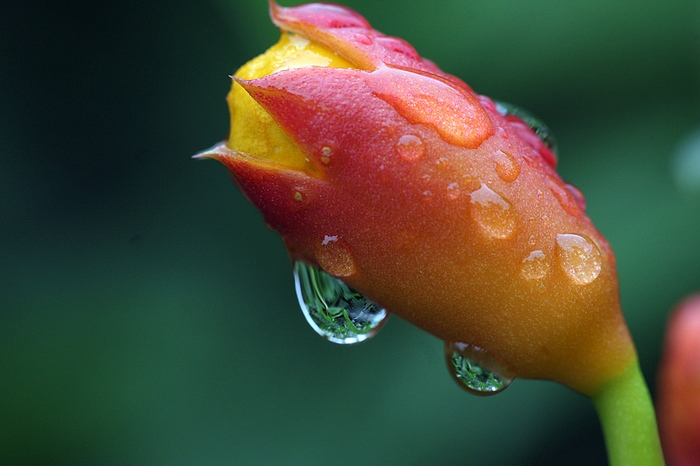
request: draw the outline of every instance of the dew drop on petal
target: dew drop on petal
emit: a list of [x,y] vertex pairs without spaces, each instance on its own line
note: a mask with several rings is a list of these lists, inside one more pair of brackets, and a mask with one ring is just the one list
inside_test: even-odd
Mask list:
[[461,194],[461,191],[458,183],[454,182],[448,185],[446,189],[446,195],[449,200],[455,200],[459,198]]
[[483,183],[479,189],[471,193],[471,213],[473,218],[486,233],[493,238],[504,239],[510,237],[514,232],[516,228],[516,220],[515,211],[511,204]]
[[547,275],[549,268],[549,264],[543,251],[539,250],[534,250],[522,261],[521,270],[521,275],[528,280],[538,280],[543,278]]
[[396,151],[400,157],[409,162],[413,162],[421,158],[425,152],[425,148],[422,140],[418,136],[410,134],[402,135],[395,147]]
[[513,155],[507,152],[500,150],[496,150],[492,156],[496,166],[496,172],[501,179],[506,182],[512,182],[516,180],[520,174],[521,169],[520,165]]
[[331,148],[327,146],[325,146],[321,148],[321,155],[320,159],[323,164],[326,165],[330,164],[331,160],[331,157],[333,152]]
[[473,394],[485,396],[492,395],[499,393],[509,386],[513,379],[513,375],[485,350],[479,347],[459,342],[449,342],[444,345],[447,365],[452,376],[462,388]]
[[346,277],[356,273],[356,263],[352,252],[346,242],[341,238],[336,235],[325,235],[323,239],[316,248],[316,259],[319,265],[327,272],[332,275],[339,277]]
[[[436,130],[442,140],[450,144],[458,145],[468,149],[474,149],[478,147],[495,132],[494,126],[488,114],[480,104],[477,97],[465,88],[446,78],[385,66],[381,66],[366,75],[365,79],[372,93],[392,106],[396,112],[412,124],[426,125]],[[379,37],[374,40],[379,43]]]
[[320,336],[334,343],[343,344],[354,344],[367,340],[376,334],[388,318],[389,314],[382,308],[345,284],[342,280],[333,277],[320,268],[311,266],[301,261],[295,261],[294,266],[295,287],[300,306],[308,323]]
[[602,269],[602,260],[600,251],[597,245],[589,238],[582,235],[572,234],[558,234],[556,238],[557,244],[556,248],[559,264],[562,269],[569,277],[573,282],[579,285],[586,285],[594,281],[598,276]]

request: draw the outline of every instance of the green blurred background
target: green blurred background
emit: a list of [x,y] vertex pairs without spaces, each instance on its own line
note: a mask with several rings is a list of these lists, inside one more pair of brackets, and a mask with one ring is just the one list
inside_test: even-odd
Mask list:
[[[296,303],[290,264],[280,239],[265,227],[259,214],[245,202],[220,164],[190,160],[191,155],[225,138],[229,121],[224,99],[230,83],[227,75],[277,40],[264,0],[173,1],[112,3],[4,2],[0,16],[0,464],[294,465],[299,464],[566,465],[605,464],[605,451],[597,419],[590,401],[552,382],[517,380],[500,396],[479,399],[460,390],[446,373],[440,342],[394,317],[375,339],[352,348],[325,343],[309,329]],[[408,39],[420,53],[469,83],[478,92],[526,107],[549,124],[560,144],[560,173],[587,194],[588,212],[617,252],[624,310],[652,391],[668,312],[681,297],[700,289],[700,4],[696,1],[652,2],[467,1],[347,0],[379,30]]]

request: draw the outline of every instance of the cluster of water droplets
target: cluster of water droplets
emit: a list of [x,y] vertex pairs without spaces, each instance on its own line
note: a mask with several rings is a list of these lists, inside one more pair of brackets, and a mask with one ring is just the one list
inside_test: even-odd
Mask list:
[[581,234],[566,233],[568,234],[557,234],[553,253],[548,255],[542,249],[535,249],[522,259],[521,266],[521,276],[528,281],[541,281],[551,272],[550,263],[554,263],[563,272],[573,284],[582,286],[592,283],[602,273],[603,259],[599,246],[591,239]]
[[387,311],[365,297],[342,281],[330,275],[320,268],[312,266],[297,260],[294,264],[295,287],[300,306],[308,323],[322,337],[332,342],[340,344],[355,344],[366,340],[375,335],[386,321],[389,315]]
[[[352,275],[355,271],[355,262],[346,245],[337,236],[326,236],[317,252],[320,268],[298,261],[294,263],[295,286],[300,305],[307,321],[320,336],[332,342],[342,344],[354,344],[367,340],[376,334],[389,317],[388,312],[337,278]],[[602,256],[597,244],[591,239],[579,234],[557,234],[553,252],[534,248],[521,262],[521,278],[541,284],[552,271],[553,266],[564,272],[575,285],[586,285],[594,281],[602,271]],[[445,347],[446,362],[452,377],[468,392],[479,395],[491,395],[499,393],[509,386],[515,376],[483,348],[461,342],[446,342]],[[472,217],[487,236],[496,239],[510,238],[517,229],[516,211],[509,201],[485,184],[477,183],[478,188],[468,189]],[[575,187],[563,183],[553,176],[548,181],[548,187],[567,213],[577,216],[585,210],[585,199]],[[515,182],[521,174],[520,160],[505,150],[497,150],[491,155],[498,178],[507,183]],[[524,120],[552,151],[556,151],[556,144],[548,128],[537,119],[521,109],[498,102],[498,110],[505,115],[515,115]],[[413,134],[406,134],[399,138],[395,147],[398,156],[407,162],[416,162],[424,156],[426,148],[421,138]],[[456,181],[446,187],[445,196],[454,202],[462,196],[462,187]],[[327,165],[331,162],[332,148],[325,146],[321,150],[321,162]],[[305,197],[302,192],[294,192],[294,200],[303,201]],[[432,196],[432,192],[426,191],[425,196]]]
[[[297,260],[294,264],[295,285],[300,306],[308,323],[321,337],[338,344],[354,344],[367,340],[376,334],[390,316],[385,310],[350,287],[341,280],[330,275],[320,268],[312,266]],[[454,379],[468,392],[480,395],[491,395],[501,392],[512,382],[513,376],[492,359],[486,351],[475,346],[457,342],[450,342],[445,345],[445,354],[449,370]]]

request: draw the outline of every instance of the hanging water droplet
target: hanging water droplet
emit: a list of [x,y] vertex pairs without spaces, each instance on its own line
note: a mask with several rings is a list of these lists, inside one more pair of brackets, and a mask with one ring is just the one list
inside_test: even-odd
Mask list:
[[586,285],[594,281],[598,276],[602,269],[602,260],[600,251],[597,245],[590,239],[584,236],[575,234],[558,234],[556,238],[557,244],[557,254],[561,268],[577,285]]
[[308,323],[322,337],[332,342],[340,344],[353,344],[361,342],[374,336],[386,321],[389,314],[382,308],[348,286],[342,281],[330,275],[321,269],[296,260],[294,267],[295,287],[300,306]]
[[512,154],[497,149],[492,156],[496,166],[496,172],[501,179],[506,182],[512,182],[516,180],[520,174],[521,168],[518,162]]
[[471,193],[471,203],[472,207],[471,212],[474,219],[489,236],[500,239],[505,239],[512,235],[516,228],[516,222],[515,211],[511,204],[483,183],[479,189]]
[[486,351],[481,348],[461,342],[448,342],[445,346],[446,361],[451,374],[461,387],[473,394],[486,396],[497,394],[509,386],[513,379],[513,375],[500,364]]
[[425,148],[422,140],[417,136],[410,134],[402,135],[395,147],[398,154],[401,157],[406,161],[413,162],[421,158],[425,152]]
[[546,259],[546,256],[542,250],[533,250],[522,262],[521,271],[521,275],[528,280],[537,280],[545,277],[549,269],[549,264]]

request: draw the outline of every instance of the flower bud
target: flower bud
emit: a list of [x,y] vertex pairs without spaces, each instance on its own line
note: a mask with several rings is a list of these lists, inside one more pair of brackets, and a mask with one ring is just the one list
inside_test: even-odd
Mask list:
[[421,57],[407,42],[373,30],[364,18],[346,8],[322,3],[285,8],[270,2],[271,19],[282,31],[281,41],[237,71],[228,100],[231,112],[231,132],[228,140],[201,155],[224,162],[245,195],[263,213],[266,223],[281,235],[292,258],[321,268],[387,309],[445,341],[476,346],[517,377],[553,379],[589,395],[636,361],[635,351],[620,311],[614,255],[608,244],[587,217],[581,193],[558,177],[551,148],[520,118]]
[[700,294],[684,300],[672,314],[667,328],[664,352],[658,375],[658,409],[659,427],[664,453],[669,465],[680,466],[691,466],[700,464]]

